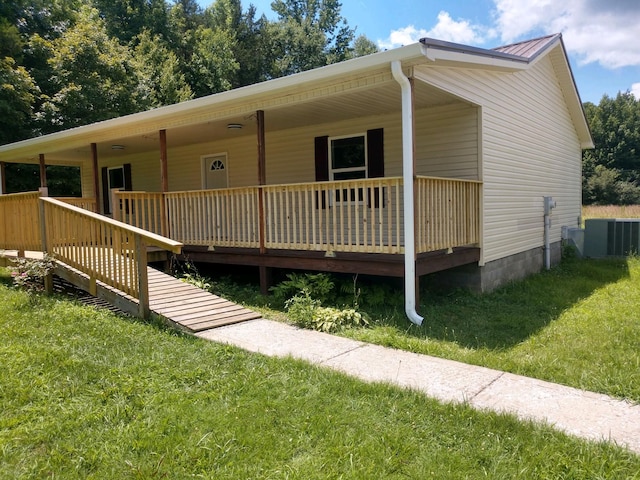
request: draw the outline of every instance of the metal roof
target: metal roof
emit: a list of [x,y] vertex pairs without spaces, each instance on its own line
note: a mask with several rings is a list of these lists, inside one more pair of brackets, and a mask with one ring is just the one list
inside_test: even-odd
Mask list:
[[499,47],[492,50],[500,53],[514,55],[525,58],[529,61],[533,60],[549,46],[554,43],[557,39],[561,38],[561,34],[555,34],[546,36]]

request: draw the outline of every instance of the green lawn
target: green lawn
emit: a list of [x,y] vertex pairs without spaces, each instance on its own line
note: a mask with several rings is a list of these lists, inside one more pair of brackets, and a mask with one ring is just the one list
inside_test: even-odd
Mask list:
[[375,312],[372,328],[348,330],[345,335],[364,341],[485,366],[620,397],[640,402],[640,258],[610,260],[590,260],[568,259],[559,267],[505,287],[489,294],[477,295],[462,291],[436,293],[435,288],[422,294],[422,309],[425,319],[422,327],[413,326],[398,313]]
[[509,416],[476,412],[464,406],[444,405],[413,392],[380,385],[369,385],[298,361],[272,359],[178,334],[165,329],[71,303],[59,297],[40,297],[10,288],[5,273],[0,274],[0,364],[0,478],[172,478],[297,478],[430,478],[447,479],[476,478],[509,479],[554,478],[575,479],[638,478],[640,458],[614,446],[579,441],[544,427],[518,421]]

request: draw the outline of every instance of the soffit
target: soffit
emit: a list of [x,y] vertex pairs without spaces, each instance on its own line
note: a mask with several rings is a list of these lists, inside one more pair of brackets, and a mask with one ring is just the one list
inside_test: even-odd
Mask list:
[[[341,91],[334,91],[303,92],[299,95],[291,95],[286,98],[274,96],[271,100],[251,105],[254,109],[238,106],[236,114],[233,109],[223,112],[219,109],[217,118],[206,118],[198,122],[167,128],[167,143],[169,148],[246,136],[253,143],[257,130],[255,108],[264,110],[266,133],[313,125],[319,125],[367,116],[383,115],[401,111],[401,93],[399,85],[389,77],[372,85],[363,85]],[[119,135],[107,138],[96,138],[99,158],[115,158],[155,151],[159,151],[159,131],[147,131],[130,135]],[[415,108],[432,107],[459,102],[455,97],[432,86],[416,81],[415,86]],[[89,143],[82,145],[45,152],[47,164],[90,161],[91,155]],[[229,123],[241,123],[244,127],[239,130],[226,128]],[[112,145],[124,145],[124,150],[112,150]],[[26,161],[37,162],[37,156],[33,156]]]

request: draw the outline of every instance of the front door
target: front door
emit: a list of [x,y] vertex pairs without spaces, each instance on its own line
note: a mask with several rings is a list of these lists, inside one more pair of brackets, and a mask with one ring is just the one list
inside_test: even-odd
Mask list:
[[228,188],[228,173],[227,158],[226,154],[218,154],[202,157],[203,167],[203,189],[213,189]]

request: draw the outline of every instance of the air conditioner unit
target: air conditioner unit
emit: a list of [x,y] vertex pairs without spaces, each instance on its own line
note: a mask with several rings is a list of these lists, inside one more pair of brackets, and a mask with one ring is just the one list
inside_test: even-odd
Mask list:
[[590,219],[585,221],[584,256],[588,257],[597,258],[612,256],[626,256],[640,252],[640,219]]

